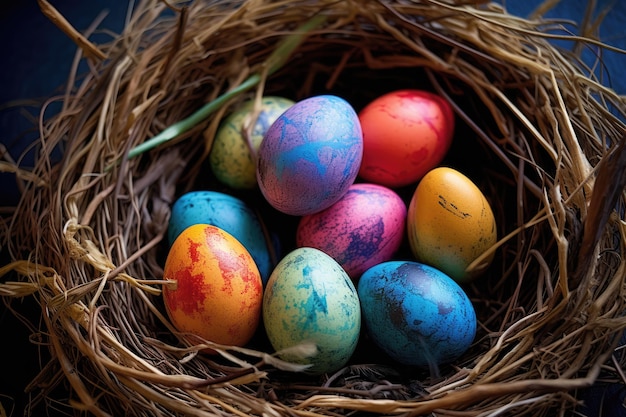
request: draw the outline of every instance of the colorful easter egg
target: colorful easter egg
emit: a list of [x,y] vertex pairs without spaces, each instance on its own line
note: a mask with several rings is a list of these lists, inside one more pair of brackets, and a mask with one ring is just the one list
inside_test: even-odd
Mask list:
[[231,235],[216,226],[204,224],[196,224],[187,228],[176,238],[169,251],[164,268],[163,278],[174,283],[163,287],[163,297],[167,313],[172,323],[178,331],[192,334],[209,341],[227,345],[243,346],[252,338],[260,322],[263,292],[261,277],[254,261],[243,245]]
[[410,202],[407,217],[407,230],[409,243],[413,253],[417,260],[435,267],[450,276],[458,282],[468,282],[483,274],[492,262],[495,252],[487,252],[497,241],[497,229],[494,215],[490,205],[483,193],[471,180],[457,170],[446,167],[439,167],[432,170],[424,176],[416,188]]
[[314,247],[328,254],[343,267],[353,280],[357,280],[363,271],[376,264],[391,259],[401,245],[405,233],[406,205],[396,192],[386,187],[377,184],[360,183],[352,185],[339,201],[323,211],[302,217],[298,225],[296,236],[296,244],[300,247]]
[[335,371],[345,365],[352,355],[357,345],[361,327],[361,311],[357,292],[350,278],[337,262],[324,253],[314,248],[297,248],[285,256],[278,264],[271,275],[266,288],[263,301],[263,319],[267,335],[274,349],[278,351],[306,342],[313,342],[317,347],[317,353],[308,359],[291,355],[282,355],[282,359],[302,364],[310,364],[309,372],[315,374]]
[[454,361],[470,347],[475,337],[476,329],[476,317],[473,305],[461,287],[452,279],[440,271],[427,265],[411,261],[389,261],[374,266],[363,273],[358,284],[358,293],[361,302],[364,326],[373,341],[392,358],[402,364],[434,369],[443,364]]
[[249,189],[257,186],[256,175],[256,155],[264,135],[269,128],[282,113],[294,104],[294,101],[282,97],[266,96],[261,99],[257,109],[255,100],[246,101],[223,121],[215,136],[209,157],[210,168],[218,180],[234,189]]
[[441,96],[422,90],[397,90],[376,98],[359,112],[359,117],[362,128],[364,145],[363,158],[359,174],[365,181],[382,184],[394,188],[405,186],[418,181],[426,172],[440,164],[452,144],[455,121],[451,105]]
[[279,116],[266,133],[259,149],[257,168],[257,178],[260,189],[265,198],[275,209],[290,215],[300,216],[314,213],[323,210],[339,200],[356,178],[360,166],[363,149],[363,142],[360,124],[356,113],[350,104],[342,98],[331,95],[319,95],[299,101]]

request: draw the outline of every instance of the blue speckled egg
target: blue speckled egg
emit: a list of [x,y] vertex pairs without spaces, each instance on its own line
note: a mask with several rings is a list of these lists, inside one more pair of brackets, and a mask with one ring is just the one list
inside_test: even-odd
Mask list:
[[296,244],[300,247],[308,246],[320,249],[335,259],[355,281],[367,269],[379,263],[390,260],[399,248],[404,238],[407,209],[405,203],[396,192],[384,186],[366,183],[360,183],[351,185],[347,191],[336,203],[324,210],[301,218],[296,233]]
[[313,248],[297,248],[285,256],[278,264],[272,273],[266,287],[263,302],[263,317],[266,333],[274,349],[278,351],[306,342],[314,342],[317,347],[317,353],[312,357],[306,358],[284,355],[282,359],[301,364],[310,364],[309,372],[315,374],[335,371],[345,365],[354,352],[359,338],[361,323],[361,311],[357,292],[350,278],[337,262],[321,251]]
[[193,191],[183,195],[173,204],[172,211],[168,227],[168,240],[171,245],[179,234],[188,227],[195,224],[208,224],[218,227],[234,236],[248,251],[257,265],[264,284],[268,279],[273,267],[264,232],[260,222],[254,211],[243,201],[233,196],[215,191]]
[[464,291],[454,280],[435,268],[413,261],[389,261],[374,266],[363,273],[358,284],[358,293],[361,301],[364,326],[374,342],[391,357],[402,364],[427,368],[431,368],[453,361],[465,352],[473,342],[476,331],[476,315],[472,304]]
[[340,199],[357,177],[363,153],[363,138],[358,116],[350,104],[342,98],[330,94],[311,97],[298,102],[283,113],[267,131],[259,148],[257,167],[257,180],[261,191],[268,202],[276,209],[287,214],[299,216],[311,214],[323,210]]
[[[256,161],[255,156],[265,133],[278,117],[287,109],[293,105],[294,101],[282,97],[266,96],[261,99],[257,118],[253,121],[255,106],[255,100],[246,101],[225,119],[220,126],[215,136],[209,157],[210,168],[218,180],[234,189],[249,189],[257,186],[256,175]],[[245,130],[250,128],[248,136]],[[254,123],[254,126],[247,126]]]

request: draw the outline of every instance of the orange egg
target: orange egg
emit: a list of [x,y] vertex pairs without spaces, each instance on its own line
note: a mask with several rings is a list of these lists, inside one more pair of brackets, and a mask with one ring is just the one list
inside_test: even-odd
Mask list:
[[418,260],[440,270],[459,282],[468,282],[484,272],[493,260],[493,252],[469,271],[467,267],[495,244],[497,239],[496,222],[490,205],[483,193],[471,180],[461,173],[451,168],[439,167],[428,172],[422,179],[416,188],[409,206],[407,217],[407,225],[408,239],[413,253]]
[[163,291],[166,310],[173,325],[181,332],[190,333],[207,340],[221,344],[243,346],[251,339],[259,324],[262,305],[263,289],[260,274],[254,260],[242,244],[230,234],[215,226],[204,224],[195,224],[185,229],[172,244],[164,268],[164,280],[175,281],[175,285],[165,285]]
[[393,188],[404,186],[416,182],[427,172],[438,165],[443,159],[451,145],[455,121],[451,105],[442,97],[427,91],[406,89],[390,92],[375,99],[360,111],[359,115],[363,136],[363,154],[359,176],[367,181]]

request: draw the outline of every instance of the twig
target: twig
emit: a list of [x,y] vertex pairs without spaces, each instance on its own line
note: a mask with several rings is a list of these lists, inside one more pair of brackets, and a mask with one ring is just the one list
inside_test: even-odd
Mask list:
[[100,60],[104,59],[106,55],[71,25],[59,11],[55,8],[46,0],[38,0],[39,7],[45,16],[49,18],[52,22],[77,44],[84,51],[87,56]]

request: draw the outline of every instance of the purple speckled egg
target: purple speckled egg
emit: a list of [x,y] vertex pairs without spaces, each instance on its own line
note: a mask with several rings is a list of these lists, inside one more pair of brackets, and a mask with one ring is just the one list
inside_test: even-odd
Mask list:
[[296,236],[296,244],[300,247],[313,247],[321,250],[336,260],[346,271],[352,279],[356,280],[365,270],[378,263],[390,260],[399,248],[404,237],[407,209],[405,203],[396,192],[384,186],[366,183],[357,183],[349,187],[347,192],[335,203],[323,211],[302,217],[298,225]]
[[257,180],[261,191],[266,200],[277,210],[290,215],[301,216],[318,212],[330,206],[341,198],[354,182],[359,170],[363,152],[363,138],[358,116],[350,104],[342,98],[331,95],[321,95],[308,98],[298,102],[283,113],[268,129],[259,148],[257,166]]
[[371,267],[361,275],[358,285],[358,295],[361,303],[363,322],[368,333],[374,342],[392,358],[403,364],[426,368],[435,369],[440,365],[454,361],[470,347],[475,337],[477,322],[474,307],[463,289],[451,278],[437,269],[414,261],[388,261]]

